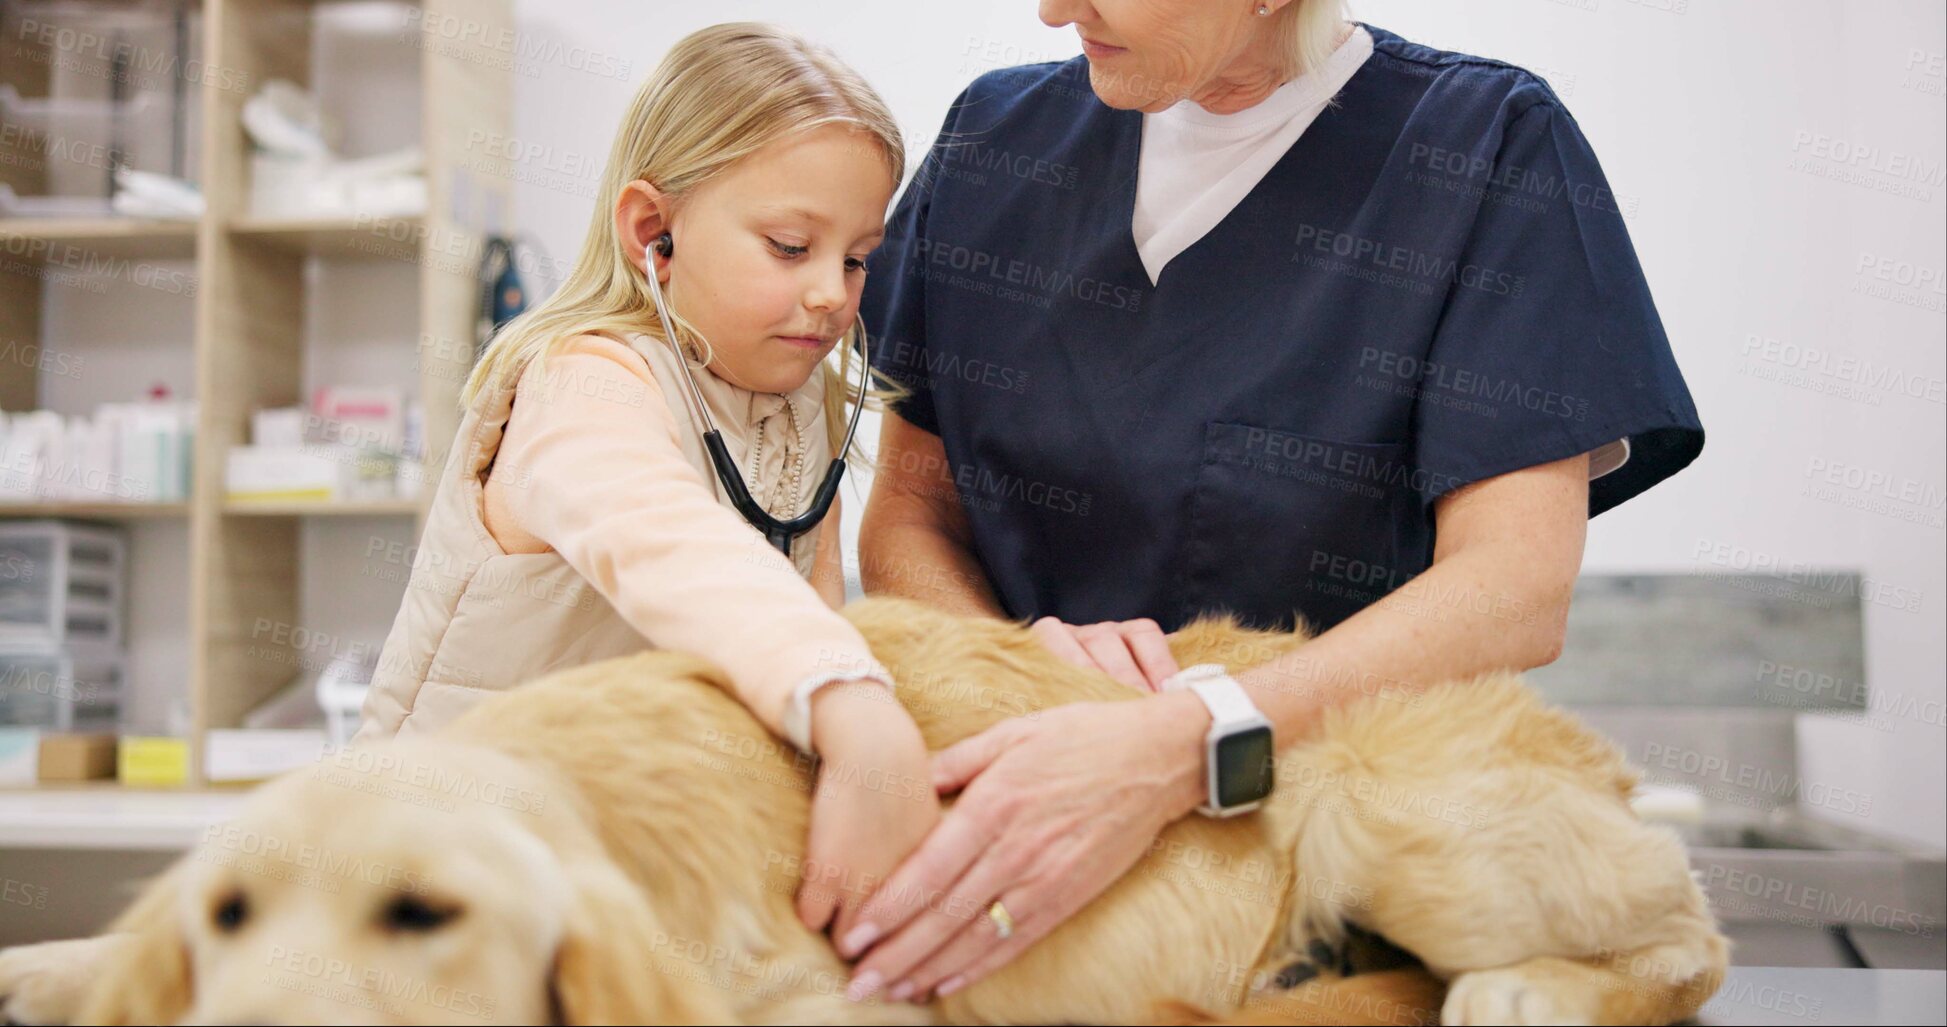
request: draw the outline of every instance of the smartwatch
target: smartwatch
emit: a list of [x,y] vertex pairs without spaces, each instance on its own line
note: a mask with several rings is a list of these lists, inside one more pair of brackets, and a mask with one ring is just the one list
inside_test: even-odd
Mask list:
[[1222,664],[1208,663],[1187,668],[1163,682],[1164,691],[1190,690],[1196,694],[1211,712],[1212,724],[1205,738],[1205,768],[1207,799],[1197,811],[1211,817],[1228,817],[1255,810],[1272,791],[1274,778],[1272,726]]

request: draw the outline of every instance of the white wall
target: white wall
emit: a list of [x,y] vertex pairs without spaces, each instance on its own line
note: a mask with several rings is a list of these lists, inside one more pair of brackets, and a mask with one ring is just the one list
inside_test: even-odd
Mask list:
[[[1947,833],[1942,622],[1947,593],[1943,524],[1943,263],[1943,28],[1947,7],[1929,0],[1864,4],[1714,0],[1361,0],[1354,15],[1422,43],[1518,62],[1548,77],[1591,139],[1628,214],[1634,240],[1709,436],[1704,455],[1692,469],[1591,523],[1586,566],[1591,571],[1726,571],[1770,559],[1780,568],[1859,568],[1880,590],[1867,606],[1868,684],[1896,706],[1862,724],[1802,718],[1804,778],[1870,796],[1873,827],[1939,846]],[[519,29],[540,46],[523,70],[514,126],[519,146],[529,150],[514,221],[562,262],[573,258],[590,214],[593,188],[627,95],[676,37],[713,21],[777,20],[836,48],[886,95],[916,152],[923,152],[952,98],[969,78],[993,67],[1075,55],[1074,34],[1039,25],[1033,4],[725,0],[708,6],[602,0],[520,3]],[[1815,470],[1877,474],[1924,497],[1870,513],[1846,504],[1872,501],[1873,490],[1821,483]],[[1919,267],[1932,274],[1931,287],[1872,294],[1878,268],[1901,278]],[[845,491],[847,533],[855,538],[863,475]],[[1810,387],[1777,379],[1807,369],[1806,347],[1832,354],[1809,372]],[[1861,166],[1827,158],[1833,144],[1871,150]],[[1866,372],[1836,365],[1842,356],[1866,362]],[[1917,381],[1918,399],[1896,386]]]

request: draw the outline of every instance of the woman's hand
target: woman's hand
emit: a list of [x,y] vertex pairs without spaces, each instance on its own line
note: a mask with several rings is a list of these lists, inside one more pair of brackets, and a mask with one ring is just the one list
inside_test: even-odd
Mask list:
[[837,917],[834,937],[851,924],[860,905],[940,820],[940,804],[930,777],[929,754],[916,724],[885,686],[865,681],[830,684],[813,693],[811,735],[821,757],[796,908],[803,923],[813,931],[821,931]]
[[1089,669],[1099,669],[1122,683],[1144,691],[1160,691],[1162,682],[1180,669],[1158,624],[1148,618],[1118,622],[1104,622],[1088,625],[1071,625],[1049,615],[1035,621],[1029,629],[1046,647],[1067,662]]
[[[1072,704],[1002,722],[935,755],[934,782],[944,792],[963,790],[960,799],[915,853],[867,901],[852,931],[838,933],[840,954],[848,959],[871,947],[853,974],[847,997],[859,1002],[890,982],[893,1001],[916,1000],[935,987],[944,996],[990,973],[1055,928],[1118,879],[1148,850],[1163,827],[1194,808],[1204,798],[1202,740],[1210,722],[1207,710],[1193,692],[1172,692],[1134,700]],[[998,898],[1012,919],[1012,933],[1003,940],[988,910]]]

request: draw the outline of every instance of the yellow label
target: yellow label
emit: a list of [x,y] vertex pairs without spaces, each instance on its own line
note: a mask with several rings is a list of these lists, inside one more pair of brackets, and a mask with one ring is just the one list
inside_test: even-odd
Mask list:
[[179,787],[187,783],[189,766],[189,746],[186,738],[125,736],[120,739],[118,751],[118,776],[125,785],[161,787]]

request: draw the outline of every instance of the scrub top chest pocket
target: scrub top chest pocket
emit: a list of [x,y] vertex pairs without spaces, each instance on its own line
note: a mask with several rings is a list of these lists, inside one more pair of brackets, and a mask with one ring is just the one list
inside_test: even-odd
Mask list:
[[[1327,629],[1391,590],[1401,577],[1396,526],[1411,516],[1406,504],[1417,504],[1405,441],[1353,442],[1238,421],[1208,421],[1181,554],[1181,622],[1203,613],[1230,609],[1261,627],[1289,627],[1295,612],[1318,630]],[[1265,616],[1282,618],[1265,624]]]

